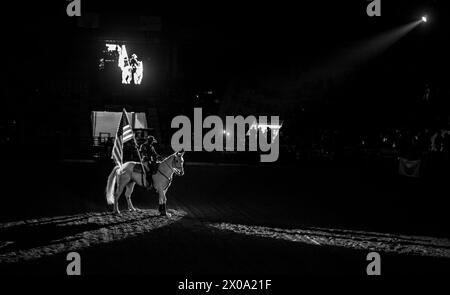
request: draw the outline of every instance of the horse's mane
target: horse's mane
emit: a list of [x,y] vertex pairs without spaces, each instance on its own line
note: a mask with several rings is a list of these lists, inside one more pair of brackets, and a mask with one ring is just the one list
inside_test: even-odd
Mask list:
[[172,154],[164,158],[163,159],[161,162],[164,162],[165,161],[174,155],[175,154]]
[[171,157],[175,156],[177,153],[178,152],[175,152],[171,154],[163,159],[161,162],[163,162],[170,158]]

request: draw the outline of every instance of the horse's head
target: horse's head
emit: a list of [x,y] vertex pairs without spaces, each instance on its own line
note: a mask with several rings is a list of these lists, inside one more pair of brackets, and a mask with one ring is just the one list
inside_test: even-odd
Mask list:
[[181,151],[174,153],[173,158],[173,164],[172,164],[174,171],[177,175],[182,176],[184,175],[184,161],[183,156],[185,152],[183,148]]

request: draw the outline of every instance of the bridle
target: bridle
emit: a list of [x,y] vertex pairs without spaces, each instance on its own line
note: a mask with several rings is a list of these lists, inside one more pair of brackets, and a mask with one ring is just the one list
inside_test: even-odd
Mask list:
[[171,170],[172,174],[170,177],[165,174],[161,171],[159,167],[158,168],[157,172],[158,172],[168,180],[168,184],[166,185],[165,189],[170,185],[173,179],[173,173],[174,173],[179,176],[181,175],[177,168],[174,167],[175,155],[173,155],[172,164],[172,165],[167,164],[169,163],[164,162],[162,163],[168,166]]
[[[173,156],[175,157],[172,159],[172,166],[170,167],[174,173],[178,176],[181,176],[182,175],[180,170],[179,169],[175,167],[174,162],[175,162],[175,158],[177,156]],[[182,170],[182,167],[181,168]]]

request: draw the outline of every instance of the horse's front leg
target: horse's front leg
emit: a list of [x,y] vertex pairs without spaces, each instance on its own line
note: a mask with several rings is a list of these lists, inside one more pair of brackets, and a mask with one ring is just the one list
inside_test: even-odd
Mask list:
[[158,191],[159,195],[159,211],[161,216],[165,216],[170,217],[171,215],[171,214],[167,212],[166,205],[166,200],[167,202],[166,195],[166,191],[160,188]]
[[127,184],[125,194],[127,202],[129,212],[130,211],[136,211],[139,209],[136,209],[133,205],[131,201],[131,195],[133,191],[135,184],[135,182],[129,182],[131,183]]

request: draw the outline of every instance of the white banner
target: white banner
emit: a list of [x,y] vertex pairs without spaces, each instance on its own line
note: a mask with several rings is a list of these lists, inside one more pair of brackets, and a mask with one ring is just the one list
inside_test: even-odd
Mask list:
[[421,160],[416,160],[412,161],[404,158],[399,158],[399,169],[398,171],[400,175],[411,177],[419,177],[419,172],[421,164]]

